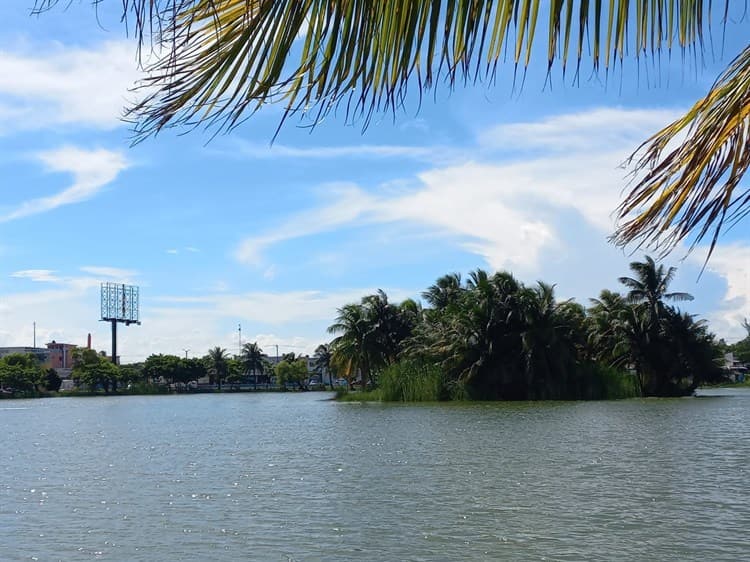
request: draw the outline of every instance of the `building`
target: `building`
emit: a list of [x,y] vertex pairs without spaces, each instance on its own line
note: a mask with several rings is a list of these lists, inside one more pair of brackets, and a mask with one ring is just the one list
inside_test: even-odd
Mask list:
[[36,356],[40,362],[46,366],[49,366],[50,358],[50,350],[46,348],[41,348],[25,346],[18,346],[14,347],[0,347],[0,358],[13,354],[31,354]]
[[723,368],[728,379],[732,382],[744,382],[748,374],[748,366],[738,360],[732,352],[724,353],[724,361]]
[[55,369],[72,369],[73,365],[73,350],[77,348],[76,344],[58,343],[53,340],[53,341],[47,344],[47,348],[49,351],[49,366]]

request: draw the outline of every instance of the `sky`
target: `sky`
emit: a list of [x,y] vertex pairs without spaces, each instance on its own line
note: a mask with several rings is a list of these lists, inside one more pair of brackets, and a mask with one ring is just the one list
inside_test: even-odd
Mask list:
[[[661,60],[660,72],[631,60],[609,77],[583,73],[579,85],[556,74],[546,83],[543,44],[521,89],[513,86],[512,68],[506,66],[495,84],[430,93],[419,107],[412,99],[398,116],[383,115],[366,129],[333,114],[313,130],[290,121],[272,144],[281,109],[270,105],[227,135],[199,129],[166,131],[133,147],[131,126],[122,120],[123,109],[137,97],[131,88],[139,78],[135,43],[119,20],[121,2],[104,1],[97,12],[84,0],[37,17],[29,15],[34,0],[19,0],[0,5],[0,346],[27,346],[42,345],[52,340],[83,345],[91,332],[95,349],[110,351],[110,325],[100,321],[99,294],[102,281],[139,285],[142,324],[118,329],[118,350],[123,363],[139,361],[153,353],[201,356],[217,344],[236,354],[240,343],[256,341],[266,353],[309,353],[332,337],[326,332],[338,308],[380,288],[395,302],[418,295],[439,277],[451,272],[510,270],[526,284],[541,280],[556,284],[557,296],[586,304],[604,288],[618,289],[618,280],[644,252],[613,247],[606,239],[615,229],[613,213],[627,184],[628,170],[621,163],[642,141],[691,106],[744,46],[748,22],[733,20],[704,56],[683,66],[679,53]],[[731,342],[745,336],[742,320],[750,314],[750,243],[745,222],[723,235],[702,276],[706,248],[677,248],[663,262],[679,269],[672,287],[696,296],[681,308],[708,320],[713,332]]]

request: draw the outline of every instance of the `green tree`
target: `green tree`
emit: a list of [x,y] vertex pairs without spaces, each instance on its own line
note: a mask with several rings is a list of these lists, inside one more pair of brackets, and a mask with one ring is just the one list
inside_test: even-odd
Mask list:
[[314,372],[321,377],[321,382],[324,382],[324,378],[327,373],[331,390],[335,389],[333,384],[334,374],[332,364],[332,353],[330,344],[325,343],[319,345],[315,350],[313,358],[313,364]]
[[241,358],[243,369],[252,375],[254,387],[257,389],[258,375],[263,373],[263,353],[257,342],[243,344]]
[[144,363],[143,368],[143,374],[154,382],[163,379],[166,383],[187,382],[183,380],[184,367],[183,360],[179,357],[175,355],[169,355],[160,354],[149,356]]
[[182,382],[189,382],[194,381],[196,382],[207,375],[207,370],[203,361],[197,358],[183,358],[181,361],[183,376]]
[[452,273],[441,277],[421,295],[433,309],[441,310],[457,303],[463,289],[461,282],[461,275],[458,273]]
[[39,386],[43,385],[46,381],[46,371],[41,367],[37,358],[32,354],[26,354],[14,353],[0,358],[0,388],[13,389],[14,391],[29,392],[37,391]]
[[750,323],[745,319],[742,324],[745,329],[747,334],[746,337],[733,344],[727,346],[726,351],[728,352],[732,352],[737,360],[743,363],[750,363]]
[[666,396],[690,394],[703,381],[717,380],[720,349],[705,324],[669,305],[665,301],[691,301],[692,296],[684,292],[669,292],[669,286],[676,273],[676,268],[666,268],[648,257],[642,262],[632,262],[630,267],[635,277],[620,277],[620,281],[629,291],[625,296],[604,290],[599,299],[593,299],[589,315],[590,342],[594,358],[609,364],[634,371],[641,394],[648,396]]
[[[245,0],[123,0],[123,16],[142,43],[146,37],[156,37],[161,54],[148,64],[145,96],[128,115],[136,124],[137,139],[174,125],[218,124],[230,129],[263,107],[274,103],[282,108],[280,126],[291,116],[305,116],[316,123],[343,106],[348,119],[361,118],[365,127],[377,113],[403,110],[409,90],[421,95],[438,85],[493,83],[507,58],[515,80],[519,67],[525,72],[532,61],[532,44],[546,40],[546,60],[538,62],[549,73],[557,65],[564,76],[572,59],[578,78],[584,58],[590,60],[593,71],[608,74],[627,58],[657,60],[679,44],[684,65],[691,54],[700,61],[712,24],[730,21],[730,0],[720,3],[691,0],[656,2],[565,0],[546,2],[539,0],[472,0],[408,2],[387,0],[371,3],[317,0],[306,2],[252,2]],[[749,107],[750,45],[733,60],[703,98],[679,118],[647,140],[634,168],[640,178],[617,211],[625,222],[615,236],[618,243],[658,239],[671,246],[693,233],[698,241],[709,233],[715,241],[725,220],[732,221],[746,214],[750,199],[735,191],[750,165],[750,155],[745,140]],[[35,0],[35,12],[47,10],[60,0]]]
[[77,349],[73,351],[74,366],[72,372],[72,377],[80,384],[87,386],[90,391],[94,391],[100,385],[104,390],[106,394],[111,390],[116,392],[118,383],[120,380],[120,371],[119,367],[103,356],[98,354],[95,350],[89,349]]
[[673,280],[677,270],[673,266],[667,269],[661,264],[657,265],[653,258],[646,256],[644,262],[631,262],[630,267],[636,277],[620,277],[619,281],[629,289],[625,299],[632,303],[643,303],[647,305],[650,325],[656,327],[660,318],[664,316],[665,300],[678,302],[693,300],[693,296],[684,292],[668,292],[668,288]]
[[62,379],[58,374],[56,370],[52,368],[47,368],[49,369],[44,369],[44,383],[45,388],[49,391],[55,392],[59,391],[62,383]]
[[283,360],[276,365],[274,370],[277,382],[282,388],[286,387],[287,383],[296,384],[301,390],[305,388],[308,375],[307,362],[303,359],[298,359],[293,361]]
[[229,372],[229,358],[226,350],[217,346],[209,350],[206,357],[206,363],[209,375],[211,376],[212,382],[218,384],[218,390],[221,390],[222,381],[226,378]]
[[227,359],[227,369],[226,380],[233,388],[237,388],[242,383],[245,378],[245,372],[243,366],[242,361],[234,358]]

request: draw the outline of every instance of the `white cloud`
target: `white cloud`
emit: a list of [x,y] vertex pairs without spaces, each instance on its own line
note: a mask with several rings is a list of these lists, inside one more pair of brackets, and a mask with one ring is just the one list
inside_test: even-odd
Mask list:
[[35,282],[56,282],[61,281],[59,277],[55,275],[55,271],[46,269],[32,269],[28,270],[17,271],[11,274],[11,277],[15,278],[28,279]]
[[499,125],[488,129],[480,134],[479,141],[484,148],[507,151],[514,151],[524,149],[538,149],[546,152],[565,153],[593,150],[598,153],[607,150],[619,150],[626,146],[634,149],[649,135],[678,117],[682,113],[676,110],[662,109],[626,109],[611,107],[602,107],[575,113],[561,114],[533,122],[521,122]]
[[[707,315],[710,322],[712,331],[733,340],[741,339],[747,335],[742,323],[746,318],[750,318],[750,274],[746,265],[750,262],[750,246],[743,243],[717,244],[705,270],[718,275],[726,282],[726,289],[718,309],[711,312]],[[699,266],[704,266],[707,248],[698,248],[690,257],[690,261]]]
[[38,129],[61,124],[79,124],[106,129],[114,128],[122,124],[123,109],[133,97],[128,91],[142,75],[137,68],[136,53],[131,41],[110,41],[89,49],[63,47],[56,45],[35,45],[34,50],[0,50],[0,130]]
[[169,249],[165,250],[165,253],[173,255],[175,255],[179,254],[179,250],[177,249]]
[[125,282],[132,279],[138,275],[138,272],[132,270],[106,266],[84,266],[79,269],[86,273],[100,277],[104,277],[119,280]]
[[277,143],[270,145],[253,143],[240,139],[231,140],[228,148],[221,153],[257,159],[287,158],[300,159],[330,159],[353,158],[384,159],[401,158],[431,162],[454,161],[462,156],[463,152],[454,148],[442,146],[379,145],[362,144],[358,145],[297,147]]
[[90,199],[108,184],[115,180],[119,173],[129,166],[122,152],[103,149],[88,150],[72,146],[64,147],[39,153],[35,157],[44,164],[49,171],[59,173],[70,173],[73,177],[73,185],[53,195],[33,199],[20,203],[10,210],[0,215],[0,223],[18,219],[50,211],[59,207]]
[[[562,211],[572,211],[601,234],[602,239],[614,229],[612,213],[618,202],[627,175],[620,165],[638,140],[665,124],[673,116],[671,111],[652,110],[596,109],[590,112],[552,117],[535,123],[518,123],[491,129],[480,136],[475,159],[427,170],[396,191],[389,185],[370,191],[354,184],[329,192],[330,202],[292,216],[274,230],[242,240],[234,256],[241,262],[259,265],[264,261],[263,252],[273,244],[326,231],[369,224],[406,223],[451,237],[455,245],[481,256],[492,269],[510,268],[531,272],[538,270],[543,252],[558,248],[564,241],[553,225]],[[507,161],[497,157],[497,149],[507,145],[509,152],[521,147],[541,150]]]
[[242,241],[234,252],[235,258],[242,263],[258,265],[263,262],[263,251],[273,244],[322,232],[330,231],[353,222],[362,218],[362,215],[377,206],[377,200],[356,186],[347,184],[330,185],[326,190],[326,196],[330,203],[322,207],[293,215],[274,230],[264,235],[248,238]]

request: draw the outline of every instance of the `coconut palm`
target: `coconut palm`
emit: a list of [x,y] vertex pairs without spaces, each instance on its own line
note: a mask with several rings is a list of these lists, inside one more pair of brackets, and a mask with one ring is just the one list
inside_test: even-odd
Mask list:
[[373,360],[377,347],[372,322],[365,307],[359,304],[348,304],[337,310],[338,314],[333,324],[327,329],[330,334],[340,334],[331,341],[332,363],[338,371],[345,374],[350,382],[360,373],[362,388],[366,389],[368,384]]
[[[129,111],[139,139],[171,126],[207,124],[230,129],[266,105],[277,104],[282,109],[280,127],[289,117],[308,117],[314,124],[341,107],[349,119],[361,118],[364,128],[376,114],[402,110],[409,90],[421,95],[441,84],[451,90],[457,84],[493,83],[504,60],[510,59],[514,79],[531,64],[533,43],[546,40],[546,69],[560,68],[564,77],[572,65],[577,82],[583,60],[589,60],[594,71],[608,74],[627,57],[656,60],[679,44],[684,65],[692,53],[699,60],[710,39],[707,33],[720,17],[724,24],[731,18],[730,1],[681,0],[675,1],[585,0],[446,0],[357,2],[353,0],[307,0],[298,2],[267,0],[121,0],[126,22],[133,27],[141,45],[151,37],[161,52],[147,67],[144,99]],[[668,249],[692,233],[696,243],[708,234],[714,243],[724,222],[737,220],[747,212],[750,199],[736,188],[750,165],[747,137],[750,126],[750,45],[733,60],[707,93],[685,114],[647,140],[633,158],[637,181],[617,211],[623,223],[613,238],[621,245],[636,240],[655,242],[658,238]],[[35,12],[46,11],[61,0],[35,0]]]
[[636,277],[620,277],[619,281],[629,289],[625,299],[632,303],[643,303],[647,305],[649,313],[649,320],[653,328],[663,314],[665,305],[663,300],[676,301],[688,301],[693,300],[693,296],[684,292],[667,292],[669,286],[674,278],[677,270],[673,267],[666,269],[663,264],[657,265],[650,256],[646,256],[644,262],[631,262],[630,268]]
[[331,345],[327,343],[318,345],[315,350],[313,358],[313,368],[321,377],[321,381],[324,385],[324,378],[325,374],[328,374],[331,390],[334,389],[332,365],[332,356]]
[[556,301],[554,293],[554,286],[540,281],[535,287],[524,289],[521,296],[524,324],[521,337],[527,382],[527,388],[539,398],[546,398],[554,396],[561,396],[568,383],[567,379],[575,358],[575,350],[572,340],[568,340],[569,333],[563,317],[559,312],[563,304]]
[[247,343],[243,345],[240,357],[243,367],[246,372],[252,373],[254,382],[254,386],[257,390],[257,377],[258,373],[263,373],[263,353],[256,341],[252,343]]
[[451,304],[455,303],[462,289],[461,284],[461,275],[458,273],[451,273],[438,278],[436,282],[423,292],[422,296],[432,308],[439,309],[443,309]]
[[212,373],[218,385],[218,389],[221,390],[222,380],[228,375],[229,369],[229,357],[226,350],[218,346],[208,350],[206,358],[207,366],[210,373]]
[[624,337],[622,331],[626,310],[629,306],[625,299],[619,293],[604,289],[601,292],[599,297],[590,299],[592,305],[588,311],[588,343],[593,359],[611,366],[622,366],[627,365],[630,359],[627,341]]

